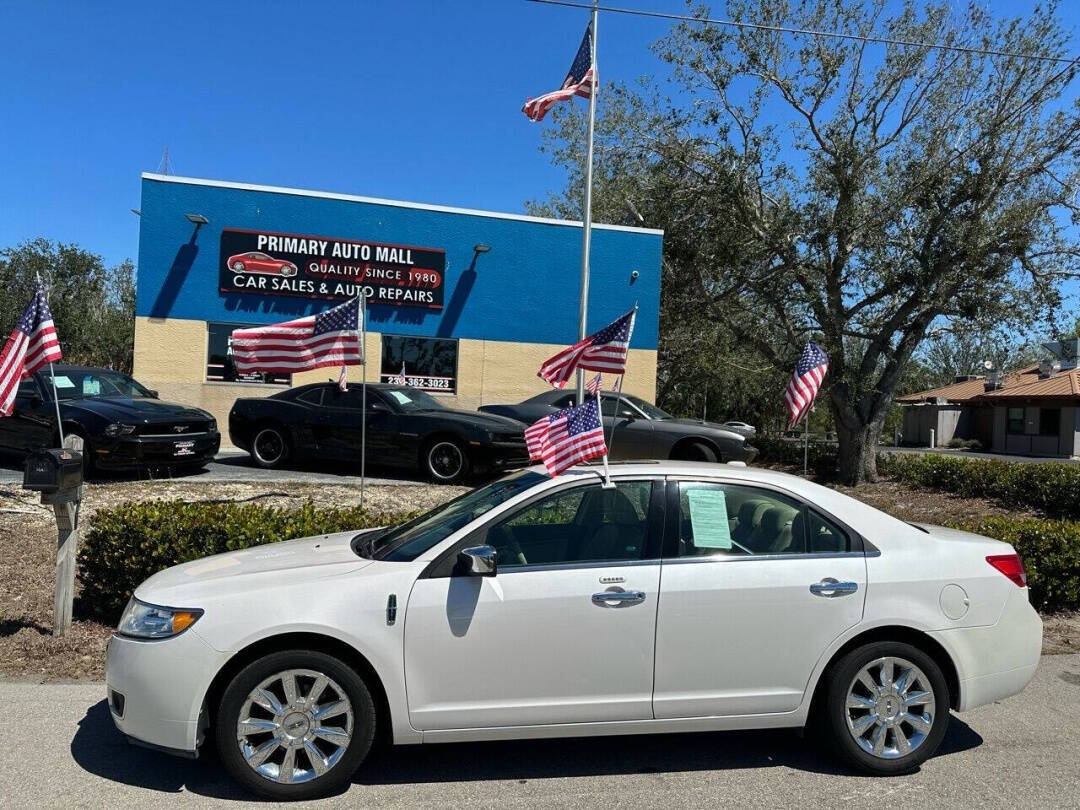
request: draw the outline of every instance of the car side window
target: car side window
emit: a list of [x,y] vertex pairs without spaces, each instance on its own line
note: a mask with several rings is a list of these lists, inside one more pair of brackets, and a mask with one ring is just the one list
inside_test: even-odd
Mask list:
[[34,397],[38,396],[38,392],[35,381],[31,379],[21,380],[18,386],[16,394],[16,400],[24,402],[27,402]]
[[807,548],[809,553],[843,553],[851,550],[851,543],[849,535],[834,523],[812,509],[808,509],[807,535]]
[[497,550],[499,569],[523,569],[530,566],[555,564],[630,561],[643,559],[647,545],[649,504],[653,483],[649,481],[618,482],[614,488],[604,489],[597,483],[558,492],[538,500],[487,528],[486,542]]
[[679,482],[680,505],[677,556],[684,557],[727,555],[803,554],[806,547],[802,504],[792,499],[770,490],[711,482]]
[[319,406],[322,404],[323,394],[323,388],[316,388],[297,396],[297,400],[309,404]]

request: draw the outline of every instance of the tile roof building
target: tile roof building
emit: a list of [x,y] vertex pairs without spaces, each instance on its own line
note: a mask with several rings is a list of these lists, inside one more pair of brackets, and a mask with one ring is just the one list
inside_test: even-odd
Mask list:
[[1080,457],[1080,369],[1078,365],[1080,339],[1042,344],[1056,358],[1008,373],[991,371],[987,376],[964,376],[949,385],[898,397],[897,402],[904,406],[904,444],[931,445],[931,430],[934,446],[947,446],[953,439],[975,439],[986,449],[998,452],[1037,456]]

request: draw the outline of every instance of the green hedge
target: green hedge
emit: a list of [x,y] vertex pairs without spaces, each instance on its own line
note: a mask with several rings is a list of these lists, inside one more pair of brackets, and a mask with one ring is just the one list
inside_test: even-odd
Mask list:
[[1042,511],[1048,515],[1074,518],[1080,515],[1080,465],[1064,463],[1034,463],[965,459],[947,455],[883,453],[878,458],[878,469],[880,473],[913,485],[967,497],[992,499],[1007,507]]
[[[771,463],[795,466],[801,469],[804,461],[804,445],[801,440],[787,439],[759,435],[748,441],[759,449],[759,456],[755,459],[756,463]],[[837,444],[810,441],[808,459],[809,468],[818,476],[833,477],[837,471]]]
[[179,501],[157,501],[144,503],[129,503],[96,512],[80,549],[78,563],[82,604],[92,613],[110,622],[116,620],[136,586],[153,574],[170,566],[215,554],[298,537],[391,524],[408,519],[412,514],[373,515],[357,507],[322,509],[308,503],[302,507],[291,509],[232,503],[191,503]]
[[1058,520],[1001,516],[949,523],[951,527],[970,531],[1010,543],[1021,556],[1027,572],[1032,604],[1044,612],[1080,609],[1080,521]]

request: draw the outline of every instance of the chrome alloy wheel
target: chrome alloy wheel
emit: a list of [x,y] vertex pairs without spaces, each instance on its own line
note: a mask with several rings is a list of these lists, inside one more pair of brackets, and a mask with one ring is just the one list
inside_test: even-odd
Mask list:
[[264,428],[257,433],[252,443],[252,451],[262,463],[268,465],[273,465],[281,461],[285,452],[285,442],[280,433],[275,428]]
[[906,756],[920,747],[931,731],[935,717],[935,702],[932,684],[925,674],[913,663],[903,658],[890,656],[876,659],[870,662],[859,671],[848,687],[846,703],[846,718],[849,731],[860,748],[870,755],[884,759],[896,759]]
[[433,445],[429,451],[428,458],[429,467],[434,476],[441,480],[448,480],[453,479],[461,473],[465,462],[463,451],[452,441],[442,441]]
[[267,678],[250,692],[240,711],[237,726],[237,738],[241,753],[247,763],[256,773],[275,782],[286,784],[307,782],[323,775],[338,763],[351,743],[354,727],[353,706],[342,687],[323,673],[307,669],[290,669]]

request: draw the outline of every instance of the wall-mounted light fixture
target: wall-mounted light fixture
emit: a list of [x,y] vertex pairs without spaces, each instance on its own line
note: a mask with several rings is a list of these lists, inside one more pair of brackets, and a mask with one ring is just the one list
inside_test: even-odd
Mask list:
[[198,226],[208,224],[209,220],[203,215],[195,213],[188,213],[184,215],[187,220]]
[[491,246],[487,244],[483,243],[479,243],[474,246],[474,253],[486,253],[491,250]]

